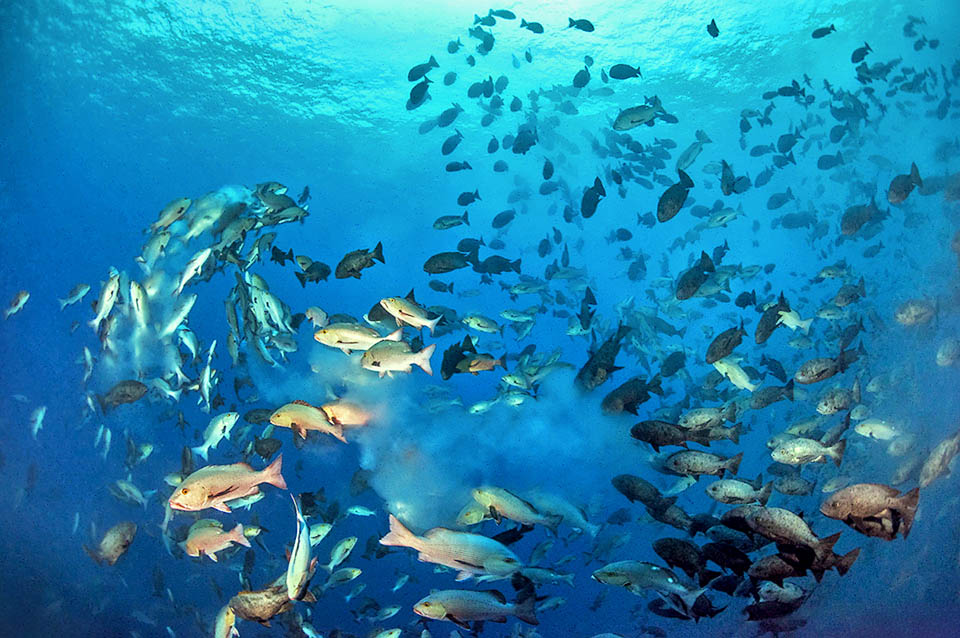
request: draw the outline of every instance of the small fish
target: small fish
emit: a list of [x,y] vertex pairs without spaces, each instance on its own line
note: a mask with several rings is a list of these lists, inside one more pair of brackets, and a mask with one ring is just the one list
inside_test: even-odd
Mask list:
[[709,35],[710,35],[714,38],[718,37],[719,33],[719,30],[716,23],[715,19],[712,19],[710,23],[707,25],[706,29]]

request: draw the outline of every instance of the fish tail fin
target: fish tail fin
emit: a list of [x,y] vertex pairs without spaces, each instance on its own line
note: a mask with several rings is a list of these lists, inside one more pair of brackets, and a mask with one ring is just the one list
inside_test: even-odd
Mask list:
[[837,467],[841,465],[845,450],[847,440],[843,439],[829,448],[829,452]]
[[398,342],[402,340],[403,326],[400,326],[394,331],[387,335],[384,339],[386,341],[391,341]]
[[101,557],[95,552],[89,548],[86,544],[82,544],[83,549],[91,559],[99,565],[102,561]]
[[809,318],[810,319],[803,320],[799,322],[799,326],[804,334],[808,334],[810,326],[813,320],[813,317]]
[[306,278],[306,277],[305,273],[301,272],[295,272],[295,275],[300,283],[302,288],[305,288]]
[[701,587],[704,587],[717,578],[723,575],[723,573],[705,569],[698,574],[698,582]]
[[790,401],[794,401],[794,380],[791,378],[783,388],[783,393]]
[[575,26],[575,22],[572,18],[568,18],[568,21],[569,23],[567,28],[570,28]]
[[563,516],[558,514],[554,514],[545,517],[544,525],[557,536],[558,530],[559,525],[563,520]]
[[818,547],[823,556],[830,554],[834,546],[840,537],[841,533],[838,532],[828,537],[821,538]]
[[64,299],[59,299],[58,297],[57,301],[59,302],[60,306],[60,311],[63,311],[66,306],[67,304],[68,306],[68,300]]
[[429,62],[430,65],[435,68],[439,67],[439,65],[435,57],[436,56],[431,55]]
[[739,444],[739,438],[743,431],[743,427],[740,422],[729,429],[728,437],[730,441],[737,445]]
[[841,576],[845,575],[853,565],[860,553],[860,548],[855,548],[836,561],[835,566],[838,573]]
[[732,474],[735,475],[738,473],[739,467],[743,457],[743,452],[741,452],[729,459],[725,465],[727,470]]
[[418,354],[414,363],[420,367],[426,373],[431,376],[434,375],[431,366],[430,359],[436,347],[436,344],[431,344],[421,350]]
[[267,483],[281,489],[287,489],[287,485],[281,473],[282,469],[282,452],[268,467],[263,470],[263,477]]
[[465,225],[470,225],[468,214],[468,210],[466,210],[461,218]]
[[510,263],[510,267],[518,274],[520,274],[521,270],[521,259],[519,258],[514,261]]
[[437,325],[442,318],[442,315],[438,315],[437,317],[432,320],[427,321],[424,325],[429,329],[431,335],[433,335],[435,329]]
[[201,457],[204,461],[208,461],[208,454],[209,446],[205,443],[203,445],[191,448],[191,451]]
[[535,609],[536,597],[532,595],[522,600],[518,601],[514,606],[514,616],[519,620],[531,625],[538,625],[539,622],[535,614]]
[[385,536],[380,539],[379,544],[387,546],[398,546],[409,547],[415,549],[420,545],[418,537],[412,532],[398,519],[390,513],[389,518],[389,526],[390,530]]
[[767,503],[772,493],[773,481],[770,481],[766,484],[765,484],[758,495],[757,499],[761,506],[766,506]]
[[339,440],[344,443],[349,443],[345,437],[343,432],[343,428],[341,424],[337,423],[338,424],[331,424],[330,434]]
[[911,529],[918,504],[919,496],[919,487],[915,487],[899,499],[900,504],[902,507],[901,514],[903,518],[902,527],[903,533],[903,537],[907,538]]
[[246,547],[250,547],[251,545],[249,541],[244,534],[244,527],[242,523],[238,523],[236,527],[231,531],[231,539],[235,542]]
[[912,183],[916,185],[922,187],[923,183],[917,166],[914,161],[911,165],[911,169],[910,176]]
[[382,242],[378,242],[372,254],[373,259],[379,260],[381,263],[385,263],[383,252]]

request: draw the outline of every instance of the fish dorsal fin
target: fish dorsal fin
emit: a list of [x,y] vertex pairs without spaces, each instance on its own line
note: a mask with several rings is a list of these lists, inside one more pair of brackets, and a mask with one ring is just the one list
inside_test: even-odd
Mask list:
[[299,405],[313,408],[314,406],[307,402],[299,399],[297,400],[292,401],[292,404],[297,405]]
[[501,592],[497,590],[482,590],[484,594],[488,594],[495,598],[502,604],[506,604],[506,599],[505,595]]
[[415,297],[414,290],[412,287],[411,289],[405,298],[413,303],[417,303]]

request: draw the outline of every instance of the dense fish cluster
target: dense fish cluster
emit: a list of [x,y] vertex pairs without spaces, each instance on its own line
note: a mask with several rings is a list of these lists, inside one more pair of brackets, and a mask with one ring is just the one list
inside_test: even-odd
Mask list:
[[[106,492],[131,506],[129,519],[90,532],[85,551],[106,570],[146,543],[164,547],[173,560],[214,561],[240,576],[221,609],[197,608],[178,599],[162,564],[153,571],[154,593],[215,638],[247,633],[243,623],[280,624],[273,636],[355,636],[506,635],[484,623],[517,622],[510,635],[531,637],[571,586],[591,598],[596,636],[681,635],[684,623],[738,618],[744,635],[830,628],[805,606],[823,582],[842,592],[844,575],[869,566],[859,555],[872,544],[889,553],[940,516],[957,516],[956,497],[940,512],[923,510],[929,492],[949,488],[950,465],[960,451],[960,414],[944,414],[948,427],[924,422],[903,409],[900,398],[919,389],[899,343],[935,371],[960,364],[960,334],[955,333],[960,265],[960,175],[945,168],[959,148],[956,139],[941,142],[927,158],[869,156],[891,110],[958,126],[960,65],[908,68],[899,59],[879,60],[868,44],[852,52],[848,87],[805,76],[770,89],[729,119],[739,130],[739,148],[719,148],[691,115],[672,111],[670,94],[623,102],[603,127],[584,131],[585,142],[566,137],[562,129],[596,98],[617,99],[621,85],[645,81],[630,59],[586,59],[569,76],[525,94],[512,93],[508,69],[483,68],[502,29],[523,29],[532,41],[562,28],[582,37],[609,27],[579,16],[554,26],[504,9],[491,9],[440,50],[409,69],[407,110],[430,113],[418,130],[436,148],[436,174],[463,189],[443,214],[425,213],[409,221],[443,238],[447,250],[423,256],[423,273],[397,272],[397,281],[428,281],[426,287],[366,290],[363,274],[390,268],[393,255],[421,250],[382,239],[343,247],[327,228],[323,259],[298,253],[297,235],[313,232],[318,199],[273,181],[173,199],[149,225],[134,265],[112,268],[99,285],[78,284],[59,301],[60,310],[81,316],[98,339],[80,349],[86,434],[104,460]],[[945,271],[904,279],[884,276],[875,265],[877,255],[900,259],[900,243],[920,226],[934,226]],[[744,263],[737,254],[762,225],[786,231],[804,266]],[[607,626],[603,612],[610,588],[623,588],[638,600],[636,628]],[[350,281],[370,309],[356,317],[323,290],[330,276]],[[180,456],[130,423],[146,416],[181,431]],[[594,274],[601,259],[623,264],[619,298]],[[362,576],[386,563],[398,573],[392,591],[373,591]],[[939,46],[914,17],[902,30],[916,51]],[[326,460],[351,453],[359,458],[352,477],[325,473]],[[257,503],[264,498],[285,502],[289,518],[260,520]],[[348,607],[357,624],[333,628],[322,610]],[[282,300],[266,277],[296,280],[302,293]],[[674,233],[669,246],[646,242],[643,234],[662,224]],[[28,427],[42,439],[46,405],[32,406]],[[167,476],[144,473],[141,463],[162,453]],[[638,209],[628,219],[607,213],[615,197]],[[12,322],[31,297],[21,290],[4,313]],[[606,238],[607,255],[587,251],[583,236]],[[393,603],[403,586],[422,597],[411,607]],[[200,320],[194,308],[223,304],[216,321]],[[510,52],[514,68],[536,63],[528,49]],[[696,134],[673,141],[671,128],[688,119]],[[819,180],[791,180],[800,166],[817,167]],[[710,20],[704,37],[722,40],[729,28]],[[585,471],[602,476],[602,486],[575,487]],[[812,28],[811,41],[836,36],[833,24]],[[292,473],[312,490],[284,495]],[[485,291],[501,294],[502,306],[473,303]],[[340,531],[361,518],[369,540]],[[761,173],[746,173],[747,157],[765,161]],[[500,482],[525,472],[536,475],[525,483]],[[741,199],[755,190],[766,211]],[[456,100],[436,109],[440,94]]]

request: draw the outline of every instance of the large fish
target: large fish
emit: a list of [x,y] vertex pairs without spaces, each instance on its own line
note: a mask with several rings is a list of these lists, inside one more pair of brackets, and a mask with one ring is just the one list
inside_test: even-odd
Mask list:
[[286,483],[281,473],[282,454],[265,469],[258,471],[245,463],[238,463],[230,465],[207,466],[194,472],[184,479],[177,490],[170,496],[169,503],[172,508],[183,511],[198,511],[209,508],[229,513],[231,509],[226,502],[253,495],[259,492],[258,484],[267,483],[281,489],[287,489]]
[[497,541],[482,535],[451,530],[440,527],[430,529],[422,536],[418,536],[405,527],[395,516],[389,515],[390,532],[378,541],[383,545],[407,547],[419,552],[418,559],[423,562],[429,562],[449,567],[458,571],[457,580],[463,580],[475,575],[487,575],[507,577],[523,567],[519,558],[509,549]]

